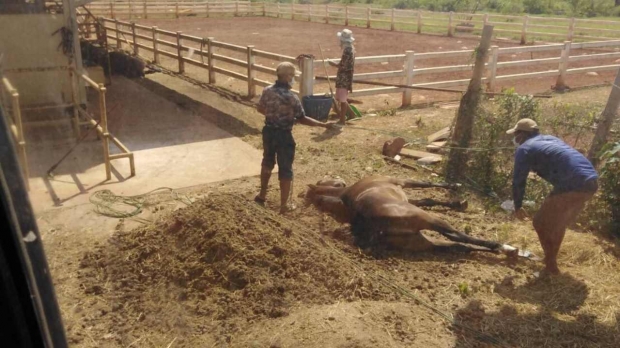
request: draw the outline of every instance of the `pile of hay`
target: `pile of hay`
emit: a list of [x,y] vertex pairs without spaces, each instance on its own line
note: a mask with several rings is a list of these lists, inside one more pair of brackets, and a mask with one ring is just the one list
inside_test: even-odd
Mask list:
[[[396,295],[375,285],[351,265],[340,262],[333,249],[326,246],[318,234],[311,233],[295,224],[238,196],[223,194],[213,194],[185,208],[177,211],[153,225],[115,234],[109,243],[86,255],[82,261],[81,280],[87,294],[100,296],[111,306],[104,310],[116,318],[112,322],[126,323],[125,332],[133,331],[129,324],[137,319],[152,330],[183,330],[184,335],[203,332],[217,327],[222,328],[222,322],[233,323],[237,320],[249,321],[286,316],[292,307],[302,304],[330,304],[341,300],[366,299],[395,299]],[[223,330],[230,332],[235,327]]]

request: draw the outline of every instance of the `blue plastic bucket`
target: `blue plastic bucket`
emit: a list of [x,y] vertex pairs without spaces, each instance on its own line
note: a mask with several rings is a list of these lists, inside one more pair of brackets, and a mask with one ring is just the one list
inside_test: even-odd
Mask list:
[[329,113],[332,107],[333,101],[332,96],[306,96],[302,98],[302,102],[303,106],[306,116],[313,118],[320,121],[325,121],[328,119]]

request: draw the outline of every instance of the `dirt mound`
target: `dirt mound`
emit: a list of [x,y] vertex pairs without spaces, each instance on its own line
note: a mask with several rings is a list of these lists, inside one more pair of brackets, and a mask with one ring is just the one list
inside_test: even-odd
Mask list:
[[[86,255],[82,261],[81,280],[86,293],[104,297],[110,308],[102,311],[112,313],[115,322],[128,324],[134,320],[145,321],[153,328],[175,331],[181,330],[184,335],[204,332],[212,324],[218,326],[223,334],[235,332],[236,320],[249,321],[286,316],[293,306],[305,304],[330,304],[342,300],[353,300],[357,298],[388,299],[394,296],[372,284],[359,272],[345,264],[339,263],[332,250],[322,244],[319,235],[303,231],[295,224],[238,196],[222,194],[214,194],[178,211],[156,223],[128,232],[117,232],[109,243]],[[133,329],[127,326],[126,334]]]

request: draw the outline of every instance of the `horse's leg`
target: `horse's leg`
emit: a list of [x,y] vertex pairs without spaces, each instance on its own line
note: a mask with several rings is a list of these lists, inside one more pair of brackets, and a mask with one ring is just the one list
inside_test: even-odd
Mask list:
[[458,184],[440,183],[436,183],[417,181],[408,179],[404,179],[390,178],[390,182],[396,185],[400,186],[404,188],[430,188],[435,187],[449,189],[453,190],[457,189],[460,185]]
[[467,209],[468,205],[467,200],[461,201],[438,201],[430,198],[417,200],[409,198],[408,201],[409,203],[418,207],[425,207],[444,206],[453,209],[462,211]]
[[404,251],[415,252],[449,252],[458,253],[481,252],[491,252],[496,253],[496,251],[482,247],[477,247],[451,242],[437,241],[425,236],[420,232],[411,230],[407,231],[401,230],[388,230],[385,234],[385,242],[392,248]]
[[475,245],[490,249],[494,251],[498,251],[502,250],[502,245],[496,242],[480,239],[472,237],[458,231],[446,222],[436,217],[427,214],[430,219],[425,219],[426,227],[425,229],[432,230],[438,232],[452,241],[462,243]]

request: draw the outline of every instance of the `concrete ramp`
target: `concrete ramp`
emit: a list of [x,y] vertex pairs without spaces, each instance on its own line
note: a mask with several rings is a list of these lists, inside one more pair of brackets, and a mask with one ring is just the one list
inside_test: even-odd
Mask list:
[[[131,80],[116,76],[108,89],[107,98],[109,130],[135,154],[136,176],[131,178],[127,159],[113,160],[112,180],[106,182],[101,141],[96,139],[94,131],[57,169],[53,178],[47,178],[45,172],[73,146],[72,134],[69,130],[27,129],[29,161],[31,165],[30,192],[33,204],[38,211],[61,205],[73,205],[88,202],[88,197],[97,190],[110,189],[116,194],[127,195],[141,194],[159,187],[180,188],[256,175],[260,173],[261,152],[238,138],[207,121],[212,115],[205,114],[222,112],[218,110],[206,108],[188,108],[161,97]],[[91,95],[88,101],[96,111],[96,95]],[[247,107],[239,106],[251,112]],[[111,146],[114,154],[115,147]]]

